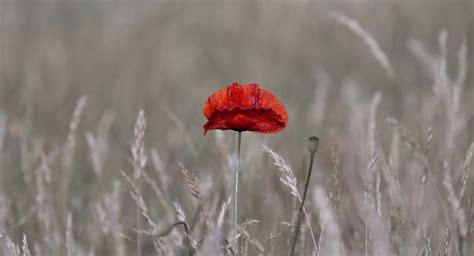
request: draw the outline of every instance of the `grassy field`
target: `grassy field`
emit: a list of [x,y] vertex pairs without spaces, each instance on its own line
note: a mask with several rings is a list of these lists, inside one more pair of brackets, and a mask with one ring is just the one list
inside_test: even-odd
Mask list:
[[[296,247],[300,255],[474,255],[473,214],[474,92],[474,2],[470,0],[434,0],[246,1],[84,0],[0,0],[0,255],[68,256],[77,255],[289,255],[292,235],[309,165],[308,136],[320,137],[305,207],[307,213]],[[239,215],[240,249],[234,247],[233,202],[237,133],[232,131],[209,131],[204,137],[202,108],[209,94],[233,82],[246,83],[255,82],[276,95],[287,108],[290,122],[284,131],[269,135],[243,132],[240,168]]]

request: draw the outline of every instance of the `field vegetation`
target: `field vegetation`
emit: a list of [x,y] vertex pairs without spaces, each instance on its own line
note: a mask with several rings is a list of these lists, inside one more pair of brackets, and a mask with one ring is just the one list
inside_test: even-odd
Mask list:
[[[0,255],[26,256],[85,255],[289,255],[292,236],[309,164],[308,137],[317,136],[320,140],[305,205],[306,217],[302,224],[296,248],[298,255],[474,255],[473,217],[474,89],[474,4],[472,0],[336,1],[166,1],[130,0],[70,1],[1,0],[0,5]],[[209,131],[204,137],[202,107],[209,94],[234,82],[244,83],[256,82],[279,98],[289,112],[288,128],[276,134],[266,135],[244,132],[242,137],[239,202],[239,248],[234,247],[233,202],[237,133],[230,131]]]

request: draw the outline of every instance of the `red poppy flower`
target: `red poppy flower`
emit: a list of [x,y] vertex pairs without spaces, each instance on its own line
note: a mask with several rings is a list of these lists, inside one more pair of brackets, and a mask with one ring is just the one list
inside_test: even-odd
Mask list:
[[256,84],[241,85],[237,83],[231,83],[233,84],[210,95],[204,106],[203,111],[204,116],[209,120],[204,126],[204,135],[209,130],[218,129],[223,130],[250,131],[260,133],[275,133],[280,131],[286,127],[288,122],[288,115],[282,103],[273,95]]

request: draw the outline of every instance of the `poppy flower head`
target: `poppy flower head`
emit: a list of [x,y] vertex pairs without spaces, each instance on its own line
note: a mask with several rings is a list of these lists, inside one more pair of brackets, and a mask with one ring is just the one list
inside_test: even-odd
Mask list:
[[218,129],[223,130],[250,131],[260,133],[275,133],[280,131],[286,127],[288,122],[288,115],[285,108],[279,100],[268,91],[261,89],[259,85],[254,83],[246,85],[242,85],[235,83],[210,95],[203,108],[203,114],[208,120],[204,127],[204,134],[209,130]]

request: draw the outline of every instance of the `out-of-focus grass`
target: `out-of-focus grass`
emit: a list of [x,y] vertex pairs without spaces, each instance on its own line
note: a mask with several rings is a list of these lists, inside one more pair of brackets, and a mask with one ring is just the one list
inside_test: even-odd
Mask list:
[[[286,188],[279,183],[275,168],[260,147],[265,143],[281,155],[292,168],[301,188],[307,158],[306,139],[313,134],[321,138],[308,205],[316,238],[322,233],[321,255],[333,249],[324,236],[319,214],[324,214],[323,223],[337,223],[344,254],[365,252],[365,222],[369,225],[368,251],[373,255],[381,255],[387,244],[391,252],[400,255],[414,255],[427,248],[428,239],[434,255],[444,251],[446,227],[449,233],[448,254],[467,253],[471,245],[471,234],[460,235],[459,209],[452,208],[458,197],[466,223],[470,223],[471,175],[466,178],[464,166],[474,134],[473,113],[474,5],[472,1],[327,1],[305,2],[159,1],[24,1],[2,0],[0,4],[0,227],[18,244],[26,233],[32,255],[65,255],[68,248],[75,255],[132,255],[136,254],[135,233],[136,204],[130,194],[133,189],[120,172],[133,177],[130,148],[134,140],[133,128],[139,109],[144,109],[146,121],[145,154],[149,159],[144,170],[149,181],[141,181],[142,194],[150,215],[161,231],[177,219],[171,201],[178,201],[182,206],[202,254],[215,249],[209,241],[214,235],[199,217],[198,204],[188,191],[178,161],[198,178],[204,206],[212,222],[216,222],[223,203],[232,193],[232,175],[236,135],[231,132],[203,134],[201,108],[209,93],[233,82],[256,82],[276,95],[287,107],[290,118],[288,127],[277,135],[244,134],[240,210],[243,219],[261,220],[246,227],[251,239],[260,242],[268,254],[287,255],[290,229],[280,222],[292,222],[294,200]],[[356,20],[375,38],[393,67],[394,75],[389,77],[360,38],[330,15],[334,10]],[[175,255],[186,250],[186,235],[177,228],[169,236],[154,239],[142,234],[142,255]],[[363,204],[372,149],[378,155],[373,176],[374,198],[380,195],[380,224],[366,221],[367,201]],[[467,46],[467,73],[458,107],[454,107],[454,85],[459,72],[458,51],[463,41]],[[452,82],[441,80],[439,32],[447,31],[446,70]],[[76,130],[69,128],[76,104],[81,95],[88,95]],[[382,99],[371,121],[369,117],[369,105],[377,91]],[[307,255],[314,249],[308,231],[302,248]],[[332,209],[320,209],[326,200],[320,191],[328,191]],[[339,179],[340,201],[334,202],[335,177]],[[224,220],[224,234],[230,236],[228,219],[230,210]],[[248,255],[255,255],[259,249],[250,243]],[[372,122],[375,127],[372,142],[368,126]],[[283,233],[266,243],[266,237]],[[397,121],[386,122],[387,117],[394,117]],[[142,228],[149,227],[143,217]],[[70,212],[71,226],[66,227]]]

